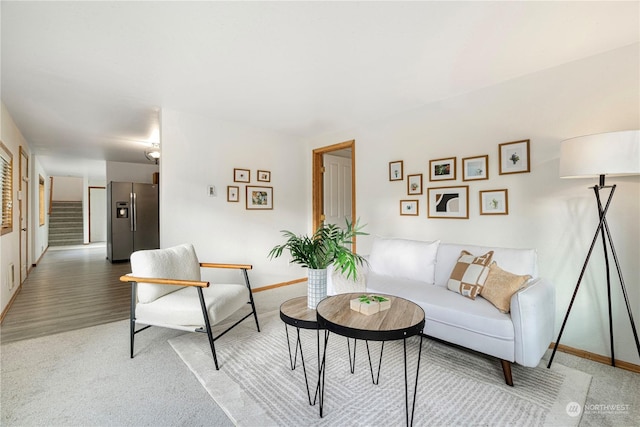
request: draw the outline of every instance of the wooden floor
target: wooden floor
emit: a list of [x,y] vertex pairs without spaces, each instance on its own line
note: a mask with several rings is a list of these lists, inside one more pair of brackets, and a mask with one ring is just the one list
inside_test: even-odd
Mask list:
[[130,272],[129,262],[112,264],[106,258],[106,247],[86,247],[77,247],[49,249],[23,283],[20,291],[0,326],[0,341],[4,343],[53,334],[111,322],[129,317],[130,297],[130,285],[118,281],[120,276]]

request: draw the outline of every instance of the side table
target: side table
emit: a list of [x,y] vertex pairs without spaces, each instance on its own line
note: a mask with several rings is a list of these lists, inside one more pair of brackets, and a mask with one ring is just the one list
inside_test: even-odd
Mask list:
[[[326,351],[329,332],[349,338],[371,341],[382,341],[403,340],[404,357],[405,406],[406,426],[413,424],[422,347],[423,331],[425,323],[425,314],[422,308],[409,300],[389,295],[382,295],[391,301],[391,307],[387,310],[368,316],[350,309],[350,301],[359,297],[363,293],[353,293],[331,296],[321,301],[316,308],[318,328],[326,329],[324,347],[319,378],[319,405],[320,417],[323,417],[324,395],[324,382],[326,367]],[[406,339],[415,335],[420,335],[420,340],[412,404],[409,404],[409,392],[407,372],[407,356]],[[382,360],[383,346],[380,357],[380,364]]]
[[[320,349],[320,329],[317,320],[317,315],[316,310],[307,308],[307,296],[302,296],[285,301],[280,307],[280,319],[284,322],[290,361],[291,370],[295,370],[297,363],[297,356],[299,351],[303,369],[309,404],[313,406],[316,402],[319,389],[319,378],[315,389],[313,401],[311,397],[303,352],[300,337],[300,329],[305,329],[316,330],[317,342],[318,371],[321,372],[320,365],[321,358]],[[288,326],[296,327],[296,341],[294,353],[292,355],[289,335],[288,330]]]

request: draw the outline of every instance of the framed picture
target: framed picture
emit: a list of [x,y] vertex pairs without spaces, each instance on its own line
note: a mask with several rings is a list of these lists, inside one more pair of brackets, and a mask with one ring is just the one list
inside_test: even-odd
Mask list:
[[402,160],[400,161],[394,161],[389,163],[389,180],[392,181],[400,181],[404,179],[403,170],[403,162]]
[[508,189],[500,189],[498,190],[488,190],[479,192],[480,198],[480,215],[508,215]]
[[227,189],[227,201],[230,202],[239,202],[239,187],[237,186],[228,186]]
[[246,209],[265,210],[273,209],[273,187],[253,186],[246,186]]
[[419,216],[419,200],[400,200],[400,215],[409,216]]
[[468,219],[469,202],[468,199],[468,186],[457,186],[453,187],[436,187],[427,189],[427,200],[428,204],[427,211],[428,218],[441,218],[464,219]]
[[422,188],[423,180],[423,174],[414,174],[412,175],[407,175],[407,187],[408,195],[421,195],[423,192]]
[[529,140],[520,140],[522,141],[517,141],[499,144],[499,174],[501,175],[505,174],[524,173],[530,172],[530,153]]
[[432,160],[431,159],[429,163],[430,173],[430,181],[456,180],[456,157],[451,158],[447,158]]
[[258,170],[257,173],[257,181],[264,182],[270,182],[271,178],[271,173],[270,171]]
[[234,182],[242,182],[249,183],[250,181],[250,170],[235,168],[234,169]]
[[470,157],[462,159],[462,163],[463,181],[481,180],[485,180],[489,178],[488,163],[488,155],[481,155],[483,156]]

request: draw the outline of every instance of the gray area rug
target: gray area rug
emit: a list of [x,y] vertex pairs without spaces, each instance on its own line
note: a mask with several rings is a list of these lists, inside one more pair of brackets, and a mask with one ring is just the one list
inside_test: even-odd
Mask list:
[[[400,425],[405,421],[403,354],[402,341],[385,343],[379,385],[373,385],[365,345],[358,341],[355,374],[350,373],[346,339],[332,334],[328,344],[324,417],[319,417],[318,406],[309,406],[301,363],[294,371],[290,368],[284,323],[279,318],[278,311],[260,316],[262,332],[258,334],[248,321],[215,343],[222,369],[215,370],[205,334],[187,334],[173,338],[169,342],[212,397],[236,425],[320,426],[329,425],[377,426]],[[547,425],[570,426],[579,424],[580,415],[567,410],[574,403],[584,405],[591,379],[590,375],[555,363],[547,370],[544,361],[535,369],[513,365],[514,387],[506,386],[499,360],[425,338],[423,345],[414,425],[506,425]],[[312,397],[317,374],[316,331],[300,330]],[[410,384],[415,375],[419,338],[408,340],[407,349]],[[373,365],[377,366],[380,343],[371,343]],[[295,329],[289,327],[289,336],[293,344]]]

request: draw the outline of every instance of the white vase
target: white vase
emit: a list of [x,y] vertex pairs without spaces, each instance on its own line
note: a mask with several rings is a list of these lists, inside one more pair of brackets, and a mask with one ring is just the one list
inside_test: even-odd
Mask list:
[[308,269],[308,308],[315,309],[319,302],[327,296],[327,269]]

